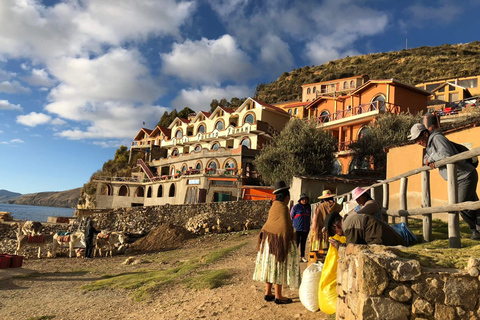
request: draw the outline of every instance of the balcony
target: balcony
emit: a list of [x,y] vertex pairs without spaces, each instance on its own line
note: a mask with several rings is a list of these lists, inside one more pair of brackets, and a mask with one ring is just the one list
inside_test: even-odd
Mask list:
[[396,114],[400,113],[400,106],[385,102],[376,101],[371,103],[363,104],[353,108],[345,110],[341,110],[330,114],[320,116],[314,119],[318,124],[320,126],[325,127],[338,125],[343,124],[347,124],[353,122],[364,120],[365,118],[372,117],[381,113],[388,112]]

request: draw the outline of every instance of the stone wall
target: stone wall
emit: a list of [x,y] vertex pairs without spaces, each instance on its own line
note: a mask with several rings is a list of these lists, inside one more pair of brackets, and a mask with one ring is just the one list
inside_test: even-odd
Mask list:
[[411,319],[428,319],[449,320],[466,319],[470,320],[480,319],[479,288],[480,290],[479,273],[480,259],[470,258],[467,269],[463,271],[454,269],[442,270],[422,268],[418,261],[402,259],[395,255],[394,250],[383,246],[374,245],[370,246],[349,244],[346,248],[340,248],[337,275],[337,304],[336,319],[354,320]]
[[94,212],[91,214],[97,222],[97,228],[110,230],[125,231],[131,233],[147,233],[153,228],[163,223],[169,223],[183,227],[197,234],[202,234],[205,232],[219,232],[238,231],[243,230],[246,223],[249,229],[261,227],[266,221],[271,202],[265,201],[234,201],[226,202],[206,203],[190,205],[169,205],[146,207],[120,208],[99,212]]

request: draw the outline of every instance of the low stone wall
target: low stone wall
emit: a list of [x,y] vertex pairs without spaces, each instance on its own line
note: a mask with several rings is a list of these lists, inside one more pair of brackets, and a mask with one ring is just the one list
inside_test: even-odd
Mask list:
[[435,319],[448,320],[467,319],[472,320],[480,318],[479,288],[480,290],[479,273],[480,260],[473,258],[469,260],[467,270],[438,270],[422,268],[418,261],[402,259],[393,253],[395,249],[375,245],[369,246],[349,244],[346,248],[340,248],[337,275],[337,304],[336,319],[356,320],[407,319]]
[[94,218],[97,223],[97,228],[129,232],[132,233],[147,233],[153,228],[163,223],[170,223],[175,225],[184,227],[190,231],[198,234],[202,234],[206,232],[219,232],[238,231],[243,230],[246,224],[248,229],[259,228],[265,223],[271,205],[271,201],[233,201],[229,202],[206,203],[191,205],[168,205],[148,207],[138,207],[113,209],[109,211],[93,212],[89,215]]

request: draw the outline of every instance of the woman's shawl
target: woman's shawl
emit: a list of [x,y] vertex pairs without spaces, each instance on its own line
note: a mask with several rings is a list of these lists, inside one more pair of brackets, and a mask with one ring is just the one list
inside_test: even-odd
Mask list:
[[257,251],[265,246],[262,245],[268,237],[269,253],[275,255],[277,262],[284,262],[288,254],[291,244],[294,240],[294,231],[288,208],[282,201],[274,201],[270,209],[267,220],[260,232],[259,239],[258,237]]

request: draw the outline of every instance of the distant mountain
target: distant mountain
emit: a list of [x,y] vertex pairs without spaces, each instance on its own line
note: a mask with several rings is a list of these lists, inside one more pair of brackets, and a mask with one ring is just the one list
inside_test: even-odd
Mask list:
[[22,195],[21,193],[17,193],[8,191],[9,190],[0,189],[0,203],[6,203],[7,200],[11,200],[12,199],[17,198]]
[[7,201],[4,201],[5,203],[23,205],[31,205],[53,207],[76,208],[80,194],[81,188],[77,188],[69,190],[58,192],[44,192],[21,195],[16,198],[11,199]]
[[330,61],[318,66],[307,66],[283,73],[277,80],[267,84],[260,84],[256,90],[256,99],[268,103],[297,100],[301,99],[302,90],[301,86],[305,84],[320,82],[360,75],[368,75],[370,79],[389,79],[393,78],[413,85],[433,80],[470,76],[480,74],[480,66],[478,62],[480,58],[480,41],[476,41],[466,44],[449,44],[433,47],[422,47],[398,51],[354,56]]

